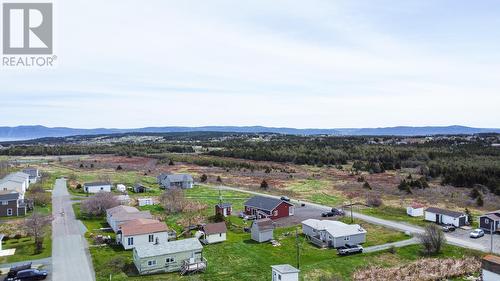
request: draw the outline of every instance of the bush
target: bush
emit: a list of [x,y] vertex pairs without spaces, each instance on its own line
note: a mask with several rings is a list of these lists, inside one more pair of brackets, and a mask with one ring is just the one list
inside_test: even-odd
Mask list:
[[260,185],[261,188],[263,189],[267,189],[269,186],[266,180],[263,180]]
[[208,176],[205,174],[204,174],[200,177],[200,181],[202,182],[206,182],[208,180]]
[[373,194],[369,194],[371,195],[368,195],[366,200],[366,204],[371,207],[380,207],[383,203],[382,199],[378,196]]
[[222,180],[220,176],[217,177],[217,182],[222,182]]
[[81,209],[82,213],[91,216],[102,216],[106,213],[106,209],[108,209],[119,205],[118,201],[112,193],[104,192],[100,192],[95,195],[83,201],[81,205]]
[[363,188],[368,189],[370,189],[371,191],[372,188],[369,183],[365,181],[363,185]]
[[120,166],[122,165],[118,165],[116,169],[118,171],[124,169]]
[[446,241],[446,239],[443,232],[439,226],[434,224],[426,225],[424,234],[419,234],[418,237],[423,247],[424,254],[429,255],[434,255],[440,253],[442,248]]
[[126,259],[124,257],[120,256],[116,256],[112,258],[107,262],[107,267],[110,271],[114,273],[118,273],[122,272],[125,267],[126,263]]

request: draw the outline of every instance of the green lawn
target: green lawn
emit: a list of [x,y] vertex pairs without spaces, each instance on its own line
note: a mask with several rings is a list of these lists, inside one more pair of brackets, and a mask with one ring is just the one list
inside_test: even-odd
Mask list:
[[29,237],[25,237],[18,239],[10,239],[2,242],[3,246],[3,249],[8,249],[15,248],[16,250],[14,255],[5,257],[0,257],[0,264],[7,263],[29,260],[37,259],[46,258],[51,256],[52,246],[51,234],[49,230],[44,238],[43,249],[41,253],[35,255],[34,252],[35,245],[34,244],[34,239]]
[[[360,220],[355,219],[352,223],[361,225],[367,232],[366,241],[362,246],[366,247],[405,240],[412,238],[400,232],[380,226],[364,222]],[[345,216],[339,220],[343,222],[351,225],[351,220],[349,216]]]
[[354,211],[379,218],[388,220],[404,222],[420,226],[426,226],[429,222],[424,221],[423,217],[411,217],[406,214],[406,209],[388,206],[380,206],[382,207],[365,208],[355,209]]

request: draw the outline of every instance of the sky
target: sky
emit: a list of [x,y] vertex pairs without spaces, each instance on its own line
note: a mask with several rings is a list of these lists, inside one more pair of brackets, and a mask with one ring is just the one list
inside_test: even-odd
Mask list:
[[500,1],[435,0],[401,1],[364,0],[284,1],[247,0],[233,1],[150,0],[146,1],[110,0],[54,0],[54,52],[58,57],[54,68],[29,69],[0,67],[0,126],[32,125],[61,126],[80,128],[131,128],[153,126],[257,125],[302,128],[331,128],[445,125],[462,125],[500,129]]

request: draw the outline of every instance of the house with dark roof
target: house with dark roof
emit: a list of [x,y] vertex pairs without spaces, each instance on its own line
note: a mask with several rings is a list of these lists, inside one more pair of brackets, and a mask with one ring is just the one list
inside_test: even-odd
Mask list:
[[86,193],[90,193],[107,192],[111,192],[111,187],[112,187],[111,183],[107,182],[90,182],[88,183],[84,183],[83,188]]
[[26,213],[26,209],[27,207],[24,201],[21,197],[19,193],[14,191],[0,191],[0,217],[20,216],[24,216]]
[[493,231],[493,233],[498,232],[500,232],[500,210],[496,210],[485,214],[479,217],[479,227],[484,230],[484,231],[489,232]]
[[294,213],[294,206],[292,203],[275,198],[271,197],[259,196],[255,196],[247,200],[244,204],[245,210],[245,214],[249,215],[253,215],[259,218],[265,218],[276,219],[284,217],[292,216]]
[[222,202],[215,205],[215,214],[217,215],[221,215],[224,217],[230,216],[232,212],[232,204],[230,203],[224,203]]
[[194,184],[194,181],[191,175],[187,174],[170,174],[162,173],[157,177],[158,183],[161,187],[165,189],[176,188],[181,188],[185,189],[188,188],[192,188]]
[[139,245],[142,246],[152,245],[162,243],[167,243],[169,238],[167,225],[163,222],[153,219],[134,219],[121,224],[116,234],[116,242],[122,245],[126,250],[131,249]]
[[261,219],[255,220],[252,222],[251,229],[251,238],[259,243],[269,241],[273,239],[274,239],[274,228],[275,228],[274,224],[272,220],[268,218],[265,218]]
[[23,169],[22,172],[29,175],[29,183],[36,183],[41,177],[41,175],[38,169],[34,168],[25,168],[27,169]]
[[500,280],[500,258],[499,256],[491,255],[486,255],[485,257],[484,255],[482,262],[482,267],[481,265],[482,271],[481,276],[483,281],[496,281]]
[[226,241],[226,237],[227,229],[225,222],[220,222],[218,223],[212,223],[204,225],[201,229],[202,235],[200,238],[200,241],[205,244],[211,244]]
[[424,216],[426,221],[434,222],[440,224],[446,224],[453,225],[457,227],[465,226],[468,222],[468,218],[465,213],[459,212],[433,207],[428,207],[430,208],[425,209]]

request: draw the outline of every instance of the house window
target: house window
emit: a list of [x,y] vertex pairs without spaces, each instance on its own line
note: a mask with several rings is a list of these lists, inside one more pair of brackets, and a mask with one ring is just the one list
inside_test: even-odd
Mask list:
[[100,189],[101,191],[105,189],[103,188],[102,186]]
[[8,210],[7,208],[7,216],[12,216],[13,215],[13,211],[10,207]]
[[274,210],[273,213],[274,216],[277,216],[278,215],[278,211],[276,210]]
[[148,266],[155,266],[156,264],[156,260],[150,260],[147,262]]
[[281,280],[281,276],[282,275],[278,274],[278,280]]
[[487,218],[485,218],[484,222],[485,220],[485,224],[489,224],[489,219]]
[[128,245],[133,245],[134,243],[133,237],[129,237],[128,240]]
[[344,237],[344,238],[345,241],[349,241],[350,239],[350,237]]
[[222,233],[219,233],[219,237],[222,237]]
[[165,262],[166,260],[166,263],[173,263],[175,261],[174,258],[166,258]]
[[148,238],[150,243],[154,242],[154,235],[151,234],[151,236],[150,234]]
[[8,201],[1,201],[2,203],[2,205],[8,205]]

